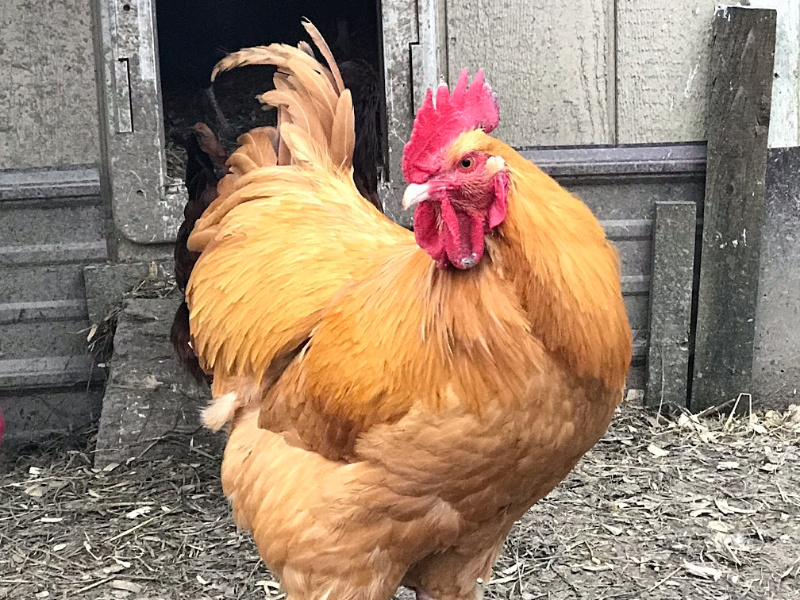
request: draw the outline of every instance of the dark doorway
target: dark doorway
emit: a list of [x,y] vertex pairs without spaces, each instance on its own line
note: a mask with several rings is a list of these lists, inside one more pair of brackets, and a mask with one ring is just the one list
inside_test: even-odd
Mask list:
[[371,64],[378,78],[381,71],[380,15],[376,0],[299,0],[156,0],[156,13],[168,176],[183,179],[185,165],[184,140],[190,128],[197,122],[205,122],[218,132],[226,145],[233,145],[237,136],[255,127],[274,124],[274,112],[262,110],[255,97],[271,87],[271,68],[257,66],[240,68],[220,75],[211,89],[209,79],[213,67],[225,54],[242,48],[279,42],[293,44],[308,39],[300,23],[303,17],[309,18],[319,29],[330,45],[338,62],[361,60]]

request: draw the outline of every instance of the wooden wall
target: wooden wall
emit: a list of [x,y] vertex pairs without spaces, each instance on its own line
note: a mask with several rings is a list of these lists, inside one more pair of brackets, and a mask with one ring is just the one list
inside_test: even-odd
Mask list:
[[[502,124],[497,134],[516,146],[604,144],[640,144],[705,141],[711,25],[717,0],[682,0],[673,3],[656,0],[465,0],[447,3],[447,74],[451,84],[463,67],[485,67],[488,79],[501,96]],[[796,0],[751,0],[750,4],[776,8],[779,12],[773,118],[770,140],[772,147],[800,145],[800,2]]]
[[715,2],[711,0],[684,0],[680,2],[657,2],[637,0],[617,0],[617,102],[618,126],[616,143],[640,143],[694,141],[705,139],[705,118],[707,94],[707,76],[713,12]]
[[612,143],[614,136],[613,81],[613,0],[465,0],[457,2],[447,1],[448,70],[450,79],[456,79],[461,69],[468,66],[473,73],[479,67],[485,68],[488,80],[501,97],[501,124],[497,135],[513,145],[564,145]]
[[53,166],[93,163],[99,159],[99,133],[94,53],[92,35],[91,3],[87,0],[1,0],[0,5],[0,144],[0,169]]

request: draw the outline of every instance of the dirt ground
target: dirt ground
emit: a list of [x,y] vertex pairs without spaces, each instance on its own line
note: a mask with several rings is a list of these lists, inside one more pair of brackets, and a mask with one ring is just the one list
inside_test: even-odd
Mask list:
[[[485,594],[488,598],[521,599],[798,599],[800,593],[800,408],[729,419],[721,415],[658,417],[643,411],[631,400],[624,405],[606,436],[547,499],[529,512],[510,537]],[[282,598],[281,592],[257,557],[249,536],[235,531],[227,502],[220,493],[218,459],[199,449],[182,453],[189,459],[137,460],[99,472],[91,467],[91,438],[84,437],[72,443],[18,454],[0,468],[0,598],[64,598],[150,600],[181,600]]]

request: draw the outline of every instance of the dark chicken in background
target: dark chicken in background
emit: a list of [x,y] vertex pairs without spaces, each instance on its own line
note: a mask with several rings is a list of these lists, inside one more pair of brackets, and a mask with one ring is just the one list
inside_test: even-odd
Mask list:
[[[225,116],[218,102],[209,74],[216,63],[226,52],[252,43],[250,29],[256,18],[254,3],[231,0],[159,0],[156,4],[158,32],[159,60],[165,111],[169,118],[176,110],[174,104],[185,110],[198,102],[210,104],[213,111],[208,111],[206,106],[201,106],[201,111],[213,116],[214,128],[230,138],[235,138],[234,128]],[[167,135],[171,133],[171,128],[167,126]]]
[[[218,136],[204,123],[197,123],[185,140],[187,159],[184,181],[187,189],[187,203],[184,209],[184,220],[178,232],[174,253],[176,282],[183,293],[199,254],[188,250],[186,243],[195,223],[217,196],[217,183],[228,172],[225,163],[228,156]],[[381,88],[378,73],[369,63],[361,59],[354,59],[340,64],[341,75],[346,86],[352,92],[356,134],[353,158],[353,178],[359,192],[382,212],[382,205],[378,192],[378,168],[381,150],[380,125]],[[171,330],[171,341],[175,349],[178,360],[196,379],[210,381],[210,377],[204,373],[190,344],[189,313],[186,303],[182,302],[176,313]]]
[[[186,243],[193,227],[208,206],[217,196],[217,182],[228,172],[225,163],[228,156],[215,133],[205,123],[197,123],[186,141],[187,159],[185,181],[188,199],[184,211],[184,221],[178,231],[174,252],[176,282],[183,293],[199,254],[188,250]],[[189,342],[189,314],[187,306],[184,300],[176,313],[171,330],[171,341],[175,349],[179,362],[198,380],[208,380],[201,368]]]

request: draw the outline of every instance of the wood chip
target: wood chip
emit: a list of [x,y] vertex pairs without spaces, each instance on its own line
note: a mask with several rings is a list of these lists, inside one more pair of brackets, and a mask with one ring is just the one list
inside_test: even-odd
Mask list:
[[31,497],[37,498],[41,498],[47,490],[48,486],[42,483],[38,483],[27,487],[24,491],[25,494]]
[[142,589],[141,585],[130,581],[118,579],[114,579],[108,583],[109,587],[119,590],[127,591],[133,593],[140,593]]
[[694,563],[684,562],[683,566],[686,571],[691,574],[702,578],[717,581],[721,578],[722,574],[720,570],[715,568]]
[[731,526],[724,522],[716,520],[708,521],[707,527],[712,530],[719,532],[726,533],[730,532],[733,528]]
[[125,517],[129,519],[135,519],[144,515],[146,515],[152,511],[153,507],[151,506],[143,506],[125,514]]
[[740,465],[738,461],[724,461],[717,464],[716,468],[720,471],[724,471],[738,469]]
[[115,564],[108,567],[103,568],[102,570],[104,574],[113,574],[121,572],[125,570],[125,567],[119,564]]
[[726,515],[731,514],[753,514],[757,511],[753,510],[740,508],[729,504],[727,500],[723,499],[715,499],[715,504],[719,511]]
[[622,534],[624,530],[621,528],[605,524],[603,524],[602,527],[614,536],[618,536]]
[[648,451],[655,456],[661,458],[665,457],[669,455],[669,451],[662,448],[654,444],[650,444],[647,448]]

